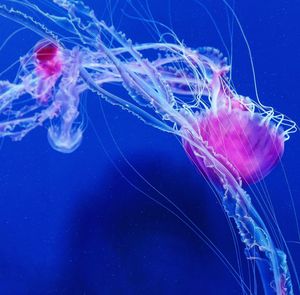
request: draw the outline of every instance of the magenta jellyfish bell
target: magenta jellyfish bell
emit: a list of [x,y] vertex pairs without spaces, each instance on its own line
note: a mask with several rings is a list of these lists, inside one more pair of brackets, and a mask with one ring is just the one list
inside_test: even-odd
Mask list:
[[[247,108],[243,98],[238,97],[231,101],[231,105],[223,104],[221,108],[209,109],[203,112],[198,116],[193,124],[194,129],[203,142],[219,161],[222,164],[238,179],[240,178],[244,183],[250,184],[258,181],[264,178],[280,160],[284,150],[284,135],[281,129],[277,127],[260,113],[255,113]],[[186,152],[196,165],[206,176],[215,181],[218,182],[214,167],[208,166],[203,157],[199,157],[200,152],[197,151],[197,147],[192,144],[188,141],[184,139],[183,144]],[[186,136],[190,137],[193,135],[189,134]]]
[[58,76],[61,74],[62,68],[62,61],[59,46],[51,42],[44,40],[43,41],[38,43],[35,49],[36,60],[37,64],[36,69],[38,73],[44,77],[44,79],[53,76]]

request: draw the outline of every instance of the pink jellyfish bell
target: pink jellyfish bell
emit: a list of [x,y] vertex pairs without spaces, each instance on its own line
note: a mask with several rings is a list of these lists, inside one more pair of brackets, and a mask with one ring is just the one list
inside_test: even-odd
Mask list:
[[[237,97],[232,92],[225,94],[221,90],[218,95],[218,99],[217,103],[222,106],[206,110],[199,115],[194,121],[192,127],[201,141],[219,162],[237,178],[248,184],[254,183],[264,178],[280,160],[284,150],[284,136],[282,131],[261,114],[255,113],[247,108],[245,102],[245,98]],[[187,137],[191,140],[184,140],[183,143],[185,150],[189,156],[197,166],[203,173],[214,181],[219,182],[213,166],[206,164],[205,157],[201,157],[201,153],[198,149],[196,145],[191,144],[196,141],[191,132],[187,132]]]
[[61,59],[59,47],[55,44],[48,41],[43,40],[43,41],[39,43],[36,47],[35,51],[37,62],[37,72],[46,78],[49,77],[60,74],[62,69],[62,61]]

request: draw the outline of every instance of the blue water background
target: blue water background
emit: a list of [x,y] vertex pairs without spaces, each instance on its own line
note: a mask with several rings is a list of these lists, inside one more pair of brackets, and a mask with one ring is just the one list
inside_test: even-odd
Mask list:
[[[211,250],[182,221],[135,189],[129,182],[157,200],[167,203],[133,171],[120,153],[152,184],[185,211],[224,254],[232,264],[236,267],[236,256],[230,230],[223,211],[208,186],[189,161],[176,138],[145,125],[130,114],[99,100],[94,94],[89,93],[86,98],[89,121],[81,147],[73,153],[68,155],[58,153],[49,146],[44,128],[34,130],[20,142],[5,140],[0,152],[0,295],[32,295],[57,294],[61,295],[154,294],[241,294],[241,289],[228,270]],[[299,53],[300,31],[299,22],[300,6],[299,1],[255,1],[245,0],[236,2],[235,10],[242,24],[251,47],[257,76],[257,84],[262,101],[299,122],[299,73],[300,57]],[[293,135],[287,146],[282,162],[285,172],[279,165],[265,180],[274,205],[279,224],[287,241],[299,241],[289,193],[294,197],[296,211],[300,212],[300,179],[299,175],[300,157],[300,133]],[[150,7],[154,18],[172,27],[180,39],[191,47],[212,46],[224,50],[218,34],[204,10],[192,1],[171,1],[151,0]],[[239,93],[254,97],[253,79],[247,49],[235,23],[233,39],[233,81]],[[131,15],[135,15],[134,10],[121,1],[114,13],[115,24],[135,42],[153,42],[153,37],[143,24],[124,15],[122,9]],[[31,48],[38,39],[27,31],[16,35],[0,53],[0,69],[2,70]],[[228,46],[229,38],[226,11],[221,1],[207,1],[206,5],[214,17]],[[19,26],[0,17],[0,36],[2,41]],[[105,2],[101,0],[87,1],[95,10],[97,15],[109,21]],[[300,272],[300,244],[289,243],[297,267]],[[8,79],[14,77],[11,72],[0,78]],[[243,253],[241,249],[242,260],[246,268]]]

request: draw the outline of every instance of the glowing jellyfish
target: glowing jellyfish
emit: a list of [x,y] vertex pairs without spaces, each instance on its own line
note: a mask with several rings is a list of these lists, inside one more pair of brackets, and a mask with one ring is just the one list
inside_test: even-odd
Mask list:
[[[218,158],[221,163],[237,178],[241,178],[244,183],[249,184],[253,183],[264,178],[279,161],[284,151],[284,134],[282,130],[273,125],[273,123],[265,122],[263,117],[257,114],[251,112],[241,104],[238,106],[234,106],[230,109],[226,107],[216,110],[210,110],[205,112],[200,115],[195,124],[194,129],[201,138]],[[188,154],[193,160],[199,169],[211,179],[216,179],[213,169],[208,168],[201,158],[197,157],[197,148],[195,148],[188,142],[184,140],[184,147]]]
[[[217,192],[228,216],[234,220],[245,248],[247,258],[255,261],[260,272],[265,294],[294,294],[286,255],[273,240],[264,222],[252,204],[250,197],[245,190],[245,186],[263,179],[278,162],[283,153],[284,143],[296,129],[295,123],[260,102],[238,95],[231,85],[228,75],[230,68],[222,54],[216,49],[205,47],[196,50],[188,48],[173,35],[174,42],[134,44],[122,34],[97,19],[93,11],[82,2],[74,0],[54,0],[56,15],[44,11],[34,3],[27,1],[23,3],[6,1],[16,9],[0,3],[0,14],[34,31],[44,39],[22,59],[21,69],[14,83],[4,81],[0,82],[0,136],[9,136],[18,141],[31,130],[49,121],[48,138],[52,147],[58,151],[65,153],[73,152],[81,143],[83,131],[79,110],[80,95],[89,89],[111,104],[120,106],[153,127],[176,135],[182,139],[184,149],[198,168],[212,184]],[[128,97],[120,97],[114,89],[105,87],[109,85],[121,85],[128,93]],[[63,34],[73,40],[69,43],[58,37]],[[39,21],[35,20],[32,15],[38,15]]]

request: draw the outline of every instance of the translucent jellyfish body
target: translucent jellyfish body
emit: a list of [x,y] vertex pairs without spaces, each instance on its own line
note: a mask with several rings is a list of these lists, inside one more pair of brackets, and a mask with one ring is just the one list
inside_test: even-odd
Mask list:
[[[209,111],[202,113],[197,119],[193,127],[194,129],[214,155],[229,171],[237,177],[241,178],[243,182],[250,184],[262,179],[266,176],[277,163],[282,155],[284,150],[284,138],[280,129],[275,128],[272,123],[265,123],[262,117],[258,114],[253,114],[249,111],[234,107],[231,111],[225,108],[216,113]],[[197,153],[197,147],[193,147],[189,142],[184,141],[184,147],[186,151],[196,164],[199,169],[207,176],[217,181],[214,171],[205,164],[203,158],[195,156]]]

